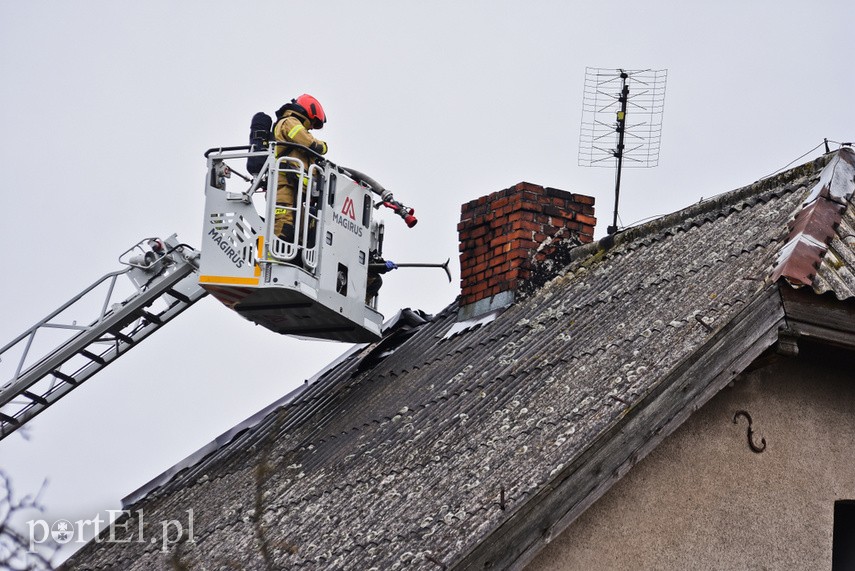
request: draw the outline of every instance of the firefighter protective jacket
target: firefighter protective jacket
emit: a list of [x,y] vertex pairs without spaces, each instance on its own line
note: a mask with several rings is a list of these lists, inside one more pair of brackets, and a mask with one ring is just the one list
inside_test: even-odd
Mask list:
[[[309,119],[293,109],[285,111],[275,125],[273,133],[276,141],[290,142],[305,146],[319,154],[326,154],[327,146],[325,142],[314,137],[309,131],[311,124]],[[277,147],[277,157],[285,155],[293,157],[302,161],[306,169],[312,161],[311,155],[303,150],[284,147]]]

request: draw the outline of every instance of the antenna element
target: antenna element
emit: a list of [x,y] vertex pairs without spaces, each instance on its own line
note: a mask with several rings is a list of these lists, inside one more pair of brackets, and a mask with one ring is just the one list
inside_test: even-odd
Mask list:
[[[667,70],[619,70],[586,67],[579,151],[579,166],[607,167],[611,165],[610,159],[616,159],[615,202],[613,225],[608,227],[608,235],[618,231],[618,209],[622,167],[644,168],[657,166],[660,144]],[[616,148],[607,147],[607,141],[617,133]],[[632,117],[635,122],[627,123],[628,117]]]

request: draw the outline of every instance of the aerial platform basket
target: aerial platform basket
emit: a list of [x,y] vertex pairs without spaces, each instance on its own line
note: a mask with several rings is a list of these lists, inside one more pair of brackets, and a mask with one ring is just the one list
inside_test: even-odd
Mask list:
[[[278,333],[347,342],[365,342],[380,339],[383,316],[376,309],[377,297],[366,298],[372,252],[382,253],[383,222],[373,220],[374,204],[371,193],[383,194],[383,190],[370,178],[322,159],[307,165],[292,157],[276,157],[276,146],[288,143],[273,143],[259,152],[247,147],[227,147],[206,151],[208,166],[199,284],[224,304],[247,319]],[[291,240],[274,234],[277,182],[281,175],[298,181],[296,205],[292,207],[295,231]],[[264,157],[265,163],[259,174],[251,177],[239,173],[249,157]]]

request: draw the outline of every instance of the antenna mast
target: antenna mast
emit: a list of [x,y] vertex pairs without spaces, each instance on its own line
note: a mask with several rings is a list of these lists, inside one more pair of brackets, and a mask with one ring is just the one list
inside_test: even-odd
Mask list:
[[[606,161],[616,158],[615,200],[613,224],[608,227],[608,235],[618,231],[618,210],[620,191],[621,175],[625,160],[627,167],[652,167],[658,164],[667,70],[637,70],[586,68],[582,123],[580,135],[579,166],[609,166]],[[602,140],[617,133],[616,148],[606,148]],[[631,124],[627,123],[628,115],[639,115],[639,121]],[[630,83],[635,87],[630,96]],[[619,92],[610,91],[619,86]]]

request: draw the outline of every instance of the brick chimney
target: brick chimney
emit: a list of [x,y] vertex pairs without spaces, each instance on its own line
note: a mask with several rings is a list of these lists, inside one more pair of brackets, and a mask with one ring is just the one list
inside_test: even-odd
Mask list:
[[460,318],[472,318],[509,305],[513,302],[518,286],[529,277],[535,265],[545,260],[558,244],[576,239],[584,243],[592,242],[595,224],[593,198],[557,189],[522,182],[514,186],[463,204],[459,225],[461,280]]

